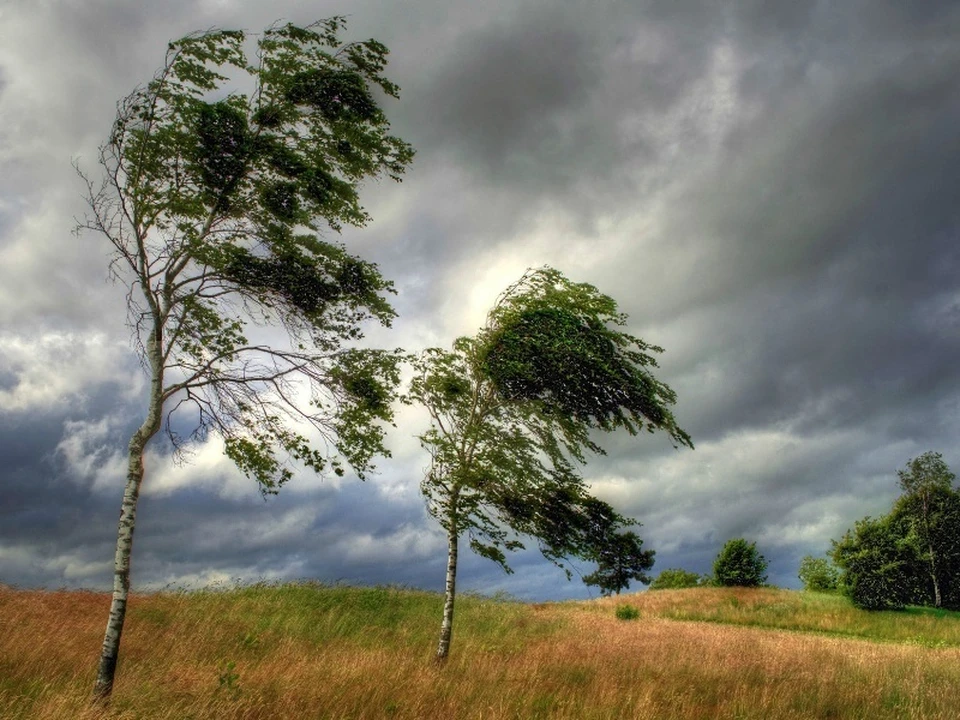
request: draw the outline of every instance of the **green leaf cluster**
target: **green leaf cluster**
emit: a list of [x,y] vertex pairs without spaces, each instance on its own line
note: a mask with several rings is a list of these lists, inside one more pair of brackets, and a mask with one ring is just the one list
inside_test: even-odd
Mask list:
[[886,516],[861,519],[837,541],[833,542],[830,555],[841,570],[840,587],[858,606],[868,609],[899,609],[909,605],[937,606],[949,609],[960,609],[960,493],[953,487],[954,477],[939,453],[929,452],[908,462],[905,468],[897,472],[902,493]]
[[590,559],[597,563],[598,567],[596,571],[583,577],[584,584],[597,586],[603,595],[617,594],[621,591],[629,588],[631,582],[636,581],[645,584],[650,584],[650,577],[646,574],[653,566],[655,558],[655,550],[642,550],[643,541],[635,531],[605,532],[594,546],[599,549]]
[[545,268],[529,273],[505,292],[491,314],[480,340],[479,370],[506,401],[536,406],[541,415],[554,417],[557,428],[576,445],[598,453],[601,449],[587,439],[582,431],[592,429],[610,431],[622,428],[635,435],[642,429],[666,431],[676,444],[693,447],[689,435],[678,427],[668,407],[676,402],[676,394],[649,371],[657,366],[655,355],[663,350],[619,329],[626,325],[627,317],[618,311],[615,301],[587,283],[573,283],[555,269]]
[[832,592],[837,590],[839,586],[839,570],[826,558],[817,558],[807,555],[801,561],[798,574],[804,590],[815,592]]
[[707,579],[696,573],[677,568],[668,568],[660,572],[650,585],[650,590],[691,588],[706,584]]
[[693,447],[688,435],[677,426],[668,408],[676,399],[672,391],[650,375],[652,346],[608,326],[626,323],[613,300],[589,285],[573,283],[552,267],[530,271],[503,293],[476,337],[458,339],[451,350],[429,349],[414,360],[415,374],[407,400],[422,405],[431,414],[431,427],[419,437],[432,459],[421,487],[430,510],[448,532],[469,534],[471,549],[509,570],[505,552],[523,548],[521,537],[533,538],[544,556],[566,569],[564,560],[574,557],[598,563],[598,570],[584,579],[607,592],[618,592],[632,580],[649,581],[645,573],[653,565],[653,551],[644,551],[638,534],[626,529],[635,524],[590,494],[577,468],[588,452],[603,452],[590,432],[624,427],[632,433],[643,427],[666,430],[675,441]]
[[766,583],[767,578],[766,574],[767,562],[764,556],[758,552],[755,542],[748,542],[742,538],[736,538],[730,540],[725,544],[716,558],[713,565],[714,582],[720,586],[758,587]]
[[[341,43],[344,18],[336,17],[305,26],[278,23],[253,38],[242,31],[216,30],[194,34],[170,43],[162,70],[122,101],[109,140],[99,155],[105,178],[101,189],[88,180],[92,216],[82,227],[104,233],[114,246],[113,273],[129,285],[129,316],[156,393],[151,402],[196,421],[193,438],[221,435],[228,455],[268,493],[287,480],[294,465],[342,472],[342,458],[362,473],[383,450],[381,422],[391,420],[390,404],[398,379],[396,354],[355,349],[369,323],[389,325],[395,314],[388,297],[395,291],[374,264],[352,255],[325,236],[348,225],[363,226],[370,218],[358,200],[362,181],[385,176],[398,181],[414,155],[410,145],[394,136],[378,99],[400,92],[383,74],[388,52],[377,40]],[[285,348],[258,340],[267,325],[284,330],[289,343]],[[183,443],[168,416],[166,426],[176,446]]]
[[892,517],[886,516],[878,518],[865,517],[861,520],[838,541],[834,541],[831,551],[832,558],[842,572],[841,581],[843,590],[859,608],[871,610],[901,609],[916,600],[916,587],[913,581],[915,577],[914,569],[918,560],[915,549],[905,542]]

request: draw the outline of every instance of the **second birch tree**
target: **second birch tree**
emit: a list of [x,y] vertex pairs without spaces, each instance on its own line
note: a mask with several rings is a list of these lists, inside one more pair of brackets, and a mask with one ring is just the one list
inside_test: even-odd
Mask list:
[[652,552],[643,553],[639,536],[622,528],[635,524],[592,495],[578,470],[589,453],[604,452],[591,436],[594,430],[665,431],[676,445],[693,446],[689,436],[677,425],[669,408],[676,400],[674,392],[650,373],[660,349],[619,330],[627,322],[612,299],[590,285],[574,283],[553,268],[529,271],[501,295],[477,337],[456,339],[450,351],[434,348],[417,357],[409,399],[426,407],[432,423],[420,439],[432,458],[421,487],[430,511],[447,533],[448,554],[443,616],[436,658],[445,659],[451,646],[460,540],[468,536],[470,549],[509,570],[506,553],[523,548],[522,536],[533,538],[544,556],[559,565],[573,557],[605,563],[616,555],[652,562]]

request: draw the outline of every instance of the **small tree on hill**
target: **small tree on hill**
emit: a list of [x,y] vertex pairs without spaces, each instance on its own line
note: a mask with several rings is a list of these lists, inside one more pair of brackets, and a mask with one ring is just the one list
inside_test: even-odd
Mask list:
[[755,542],[749,543],[744,538],[737,538],[727,542],[718,555],[713,564],[714,578],[717,585],[728,586],[756,587],[764,584],[767,579],[766,573],[767,563],[766,559],[757,551]]
[[839,577],[839,570],[826,558],[816,558],[812,556],[805,556],[801,561],[798,576],[802,583],[804,590],[815,592],[832,592],[838,589]]
[[657,348],[616,329],[627,321],[614,302],[591,285],[573,283],[551,267],[528,272],[501,296],[477,337],[456,339],[451,351],[430,348],[413,361],[416,371],[409,398],[427,408],[432,423],[420,439],[432,459],[421,486],[431,512],[447,532],[448,557],[444,609],[437,660],[447,657],[451,640],[460,536],[468,534],[473,551],[496,562],[509,572],[505,553],[524,547],[517,536],[535,538],[544,556],[558,564],[571,556],[600,563],[601,569],[590,578],[608,589],[623,588],[652,564],[652,553],[643,552],[637,534],[623,531],[633,523],[590,494],[577,470],[588,452],[603,453],[591,434],[596,430],[665,431],[677,445],[693,446],[689,437],[676,423],[668,407],[676,401],[673,391],[650,373]]
[[[369,320],[389,325],[394,313],[385,296],[392,288],[375,267],[320,236],[323,227],[339,230],[343,224],[362,225],[369,219],[359,202],[357,188],[364,178],[386,175],[397,180],[414,153],[406,143],[392,136],[373,89],[395,97],[399,89],[382,75],[388,49],[374,40],[342,45],[337,36],[345,22],[335,17],[307,27],[273,26],[258,37],[256,59],[247,60],[244,32],[221,30],[191,35],[169,44],[165,63],[153,80],[120,102],[109,140],[101,149],[102,183],[86,178],[91,215],[80,227],[104,235],[113,246],[112,273],[127,285],[128,319],[141,361],[150,378],[145,417],[128,444],[128,469],[116,545],[113,596],[95,687],[96,697],[106,698],[112,690],[130,582],[130,560],[138,497],[144,477],[143,456],[147,443],[165,427],[174,446],[215,435],[223,440],[226,456],[270,494],[291,477],[295,465],[343,473],[343,461],[362,473],[382,449],[383,432],[376,422],[391,419],[390,396],[398,377],[393,354],[352,349]],[[251,338],[258,326],[274,326],[289,340],[279,345]],[[176,433],[170,414],[195,430],[187,439]],[[247,92],[228,92],[248,80]],[[323,438],[318,448],[309,434]]]
[[633,531],[607,533],[603,541],[598,543],[598,550],[595,557],[591,558],[599,565],[596,571],[583,577],[583,582],[588,585],[597,586],[605,597],[614,594],[619,595],[622,590],[629,588],[632,581],[649,584],[651,578],[646,574],[654,565],[655,550],[642,550],[643,540]]
[[705,578],[696,573],[677,568],[670,568],[660,572],[650,585],[650,590],[671,589],[679,589],[696,587],[704,584]]

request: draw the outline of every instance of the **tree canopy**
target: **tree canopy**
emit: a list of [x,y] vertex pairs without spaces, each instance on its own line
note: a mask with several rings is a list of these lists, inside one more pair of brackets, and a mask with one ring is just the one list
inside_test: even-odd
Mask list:
[[648,585],[651,580],[647,573],[654,566],[655,550],[642,550],[643,541],[636,532],[628,530],[621,532],[610,532],[597,544],[598,549],[590,559],[597,562],[598,569],[582,578],[585,584],[598,587],[603,595],[618,594],[623,590],[628,589],[633,581]]
[[728,541],[723,547],[714,562],[713,568],[714,580],[719,586],[731,586],[756,587],[764,584],[767,579],[766,573],[767,562],[764,556],[757,550],[755,542],[748,542],[742,538],[736,538]]
[[833,542],[831,555],[835,563],[841,570],[841,586],[844,591],[858,607],[871,610],[900,609],[916,599],[915,570],[918,559],[914,548],[901,542],[902,533],[890,515],[878,518],[864,517],[838,541]]
[[929,452],[909,461],[897,474],[902,493],[886,516],[862,519],[838,541],[833,542],[831,555],[842,572],[840,586],[857,605],[869,609],[898,609],[910,604],[960,609],[960,493],[952,486],[955,478],[939,453]]
[[[380,397],[393,379],[387,354],[351,350],[367,321],[389,324],[394,313],[387,299],[393,288],[374,265],[348,253],[344,247],[323,237],[323,230],[365,224],[369,217],[359,202],[358,187],[363,178],[384,175],[398,180],[413,153],[408,144],[388,134],[389,123],[375,100],[373,88],[395,97],[399,89],[382,75],[388,50],[375,40],[341,45],[342,17],[300,27],[289,24],[270,27],[257,39],[255,62],[248,61],[245,32],[220,30],[194,34],[169,44],[164,65],[153,80],[121,101],[108,143],[101,148],[102,184],[87,180],[92,213],[83,226],[107,236],[115,251],[111,271],[130,287],[128,315],[144,365],[161,381],[158,399],[202,440],[210,431],[223,437],[228,455],[268,493],[291,477],[283,456],[321,470],[329,465],[298,428],[311,425],[361,472],[381,447],[381,434],[371,425],[361,433],[351,431],[352,423],[385,417],[389,407]],[[291,342],[277,348],[258,328],[272,325],[285,330]],[[250,80],[248,92],[231,91],[240,75]],[[168,416],[167,431],[177,446],[185,440],[173,429]],[[298,382],[306,384],[306,402],[300,402]]]
[[832,592],[838,590],[839,580],[839,570],[826,558],[817,558],[809,555],[802,558],[798,573],[798,577],[803,585],[803,590],[815,592]]
[[649,587],[650,590],[671,589],[680,589],[700,586],[705,584],[706,578],[696,573],[678,568],[669,568],[663,570],[653,580]]

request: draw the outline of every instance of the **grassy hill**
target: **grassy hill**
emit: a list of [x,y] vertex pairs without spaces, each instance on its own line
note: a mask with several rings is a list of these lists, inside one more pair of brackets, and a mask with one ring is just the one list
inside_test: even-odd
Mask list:
[[[960,671],[960,614],[918,609],[901,613],[865,613],[839,597],[770,589],[698,589],[650,592],[586,602],[531,604],[467,596],[459,602],[451,658],[441,667],[432,662],[442,600],[437,594],[391,588],[357,588],[304,584],[134,596],[130,605],[113,702],[107,711],[88,706],[109,599],[104,593],[23,591],[0,586],[0,718],[418,718],[807,718],[957,718]],[[628,603],[640,611],[637,620],[618,620],[615,609]]]

